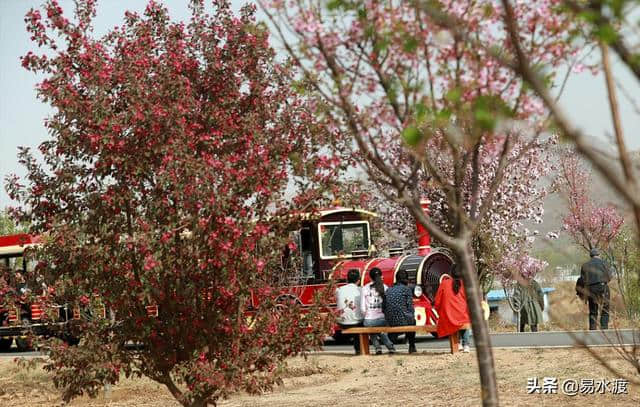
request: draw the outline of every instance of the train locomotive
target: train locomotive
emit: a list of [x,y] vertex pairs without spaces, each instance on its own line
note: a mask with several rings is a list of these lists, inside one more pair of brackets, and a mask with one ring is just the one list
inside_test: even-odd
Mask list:
[[[415,320],[417,325],[436,325],[438,316],[432,304],[442,275],[450,272],[453,260],[446,250],[431,247],[429,234],[421,225],[417,224],[418,248],[410,253],[405,253],[403,249],[390,249],[387,256],[379,257],[373,250],[371,222],[377,215],[370,211],[352,208],[334,207],[303,215],[298,229],[292,232],[293,250],[285,250],[283,263],[295,265],[293,284],[278,290],[283,301],[294,301],[304,307],[312,305],[314,300],[314,293],[326,287],[331,280],[339,286],[345,283],[348,271],[356,268],[361,275],[360,285],[363,286],[370,281],[369,272],[374,267],[381,269],[384,283],[388,286],[393,285],[398,271],[406,270],[414,295]],[[334,337],[340,337],[339,328],[336,324]],[[428,201],[421,201],[424,210],[428,209]],[[259,301],[254,295],[253,301],[256,306]]]

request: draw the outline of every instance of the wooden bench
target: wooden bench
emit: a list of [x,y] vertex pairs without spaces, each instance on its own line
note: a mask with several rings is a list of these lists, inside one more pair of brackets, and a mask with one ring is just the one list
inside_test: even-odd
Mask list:
[[[392,327],[388,326],[370,327],[358,327],[348,328],[341,331],[344,334],[359,334],[359,339],[361,355],[370,355],[369,340],[369,334],[388,333],[403,333],[407,332],[426,333],[437,332],[437,325],[424,325],[418,326],[412,325],[410,326],[396,326]],[[457,332],[449,336],[450,346],[452,355],[458,351],[459,340]],[[459,329],[470,329],[470,324],[465,324]]]

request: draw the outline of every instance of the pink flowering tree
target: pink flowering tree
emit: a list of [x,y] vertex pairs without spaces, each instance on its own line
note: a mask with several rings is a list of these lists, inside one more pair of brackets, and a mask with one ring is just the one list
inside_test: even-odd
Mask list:
[[[485,291],[489,289],[494,277],[500,275],[503,261],[521,257],[523,246],[530,246],[528,241],[533,235],[524,224],[540,224],[543,220],[544,211],[543,202],[549,190],[543,183],[545,177],[554,167],[550,159],[550,150],[555,144],[554,137],[527,145],[520,141],[511,153],[513,157],[506,166],[509,176],[499,185],[495,194],[492,206],[475,231],[472,240],[472,247],[479,277]],[[374,194],[370,196],[368,204],[381,213],[385,229],[391,232],[388,244],[397,244],[392,236],[404,236],[413,244],[417,241],[415,223],[407,208],[396,202]],[[456,213],[447,202],[447,198],[442,189],[432,184],[424,183],[421,194],[430,200],[429,216],[441,229],[450,233]],[[485,152],[481,161],[485,164],[479,168],[480,178],[483,182],[481,195],[485,196],[488,192],[488,182],[494,174],[499,163],[498,158]],[[471,180],[468,176],[463,182],[462,187],[466,189],[463,196],[467,217],[471,206]],[[443,153],[438,163],[438,170],[444,172],[449,171],[454,162]],[[525,149],[523,154],[519,155],[519,149]]]
[[546,261],[538,259],[525,252],[518,257],[509,257],[504,259],[500,264],[497,272],[505,288],[512,287],[518,282],[526,281],[535,278],[536,275],[544,270],[549,265]]
[[[468,295],[485,405],[496,405],[498,401],[490,342],[480,305],[477,268],[472,245],[481,228],[493,225],[492,217],[525,203],[535,214],[537,205],[517,201],[530,186],[525,172],[510,171],[529,162],[533,186],[542,172],[541,160],[530,161],[525,158],[546,141],[541,132],[545,127],[545,110],[542,102],[511,69],[500,64],[493,51],[511,50],[508,34],[501,23],[504,11],[499,2],[453,1],[297,1],[275,0],[262,4],[284,46],[303,72],[302,80],[326,100],[328,108],[317,113],[332,128],[340,129],[353,136],[364,169],[382,197],[403,207],[430,231],[433,237],[453,250],[462,269]],[[573,46],[568,36],[577,28],[565,16],[555,12],[560,2],[554,0],[542,2],[520,2],[517,9],[520,34],[538,65],[548,67],[545,78],[549,83],[562,82],[552,73],[578,63],[580,49]],[[427,191],[433,191],[433,212],[442,217],[442,221],[423,215],[419,202]],[[456,30],[441,28],[441,15],[452,16],[456,21]],[[487,46],[481,47],[466,39],[471,37]],[[499,226],[509,231],[513,223]]]
[[576,244],[588,251],[595,248],[607,250],[610,244],[617,236],[624,222],[624,218],[611,203],[603,205],[595,201],[591,187],[592,179],[590,175],[581,165],[579,159],[572,157],[563,157],[560,164],[559,185],[564,194],[568,209],[566,214],[563,218],[563,228]]
[[520,313],[523,306],[521,286],[528,286],[533,278],[547,267],[549,263],[531,256],[527,253],[523,253],[518,256],[505,258],[499,265],[498,271],[498,275],[501,281],[509,305],[517,317],[516,329],[519,329],[520,323]]
[[[44,236],[37,270],[58,298],[94,317],[80,321],[81,343],[75,348],[53,340],[47,368],[53,371],[55,384],[64,389],[64,401],[83,394],[96,395],[103,385],[117,382],[122,375],[144,375],[166,386],[179,402],[188,407],[212,404],[234,391],[262,392],[280,381],[277,368],[289,357],[320,345],[331,324],[315,307],[304,313],[292,303],[274,313],[273,290],[269,284],[280,265],[280,252],[291,216],[281,216],[322,203],[326,190],[337,178],[343,161],[333,153],[340,148],[340,140],[315,121],[310,102],[291,90],[289,68],[275,62],[266,30],[254,21],[254,8],[246,7],[236,16],[227,1],[192,1],[189,21],[171,21],[167,9],[151,0],[142,15],[126,12],[122,24],[98,39],[91,33],[96,2],[89,0],[78,1],[72,18],[53,0],[48,0],[41,9],[31,9],[24,20],[38,50],[22,57],[23,67],[44,77],[38,86],[38,97],[54,109],[45,123],[50,137],[39,146],[40,160],[26,148],[18,154],[27,171],[26,180],[12,177],[7,185],[10,196],[22,205],[14,212],[32,225],[30,232]],[[142,345],[136,352],[125,350],[125,343]],[[158,316],[148,314],[146,306],[157,306]],[[106,318],[88,311],[106,309]]]

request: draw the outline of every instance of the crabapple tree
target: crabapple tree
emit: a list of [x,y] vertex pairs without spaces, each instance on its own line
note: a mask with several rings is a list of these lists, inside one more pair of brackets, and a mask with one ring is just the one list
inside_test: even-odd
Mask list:
[[[236,390],[263,391],[279,381],[277,368],[286,358],[319,346],[331,323],[315,307],[303,315],[293,303],[274,314],[269,274],[278,267],[286,233],[290,207],[305,208],[322,203],[327,185],[334,183],[343,161],[332,154],[341,142],[313,120],[312,100],[292,91],[290,67],[275,62],[266,29],[254,21],[255,7],[246,6],[236,16],[226,0],[191,1],[189,21],[173,21],[164,7],[151,0],[142,14],[126,12],[122,24],[95,38],[91,25],[97,9],[93,0],[76,1],[75,15],[66,14],[55,0],[47,0],[41,9],[31,9],[24,20],[38,50],[22,57],[23,67],[44,77],[37,87],[39,98],[54,110],[45,123],[50,137],[38,147],[41,159],[25,148],[18,154],[27,171],[26,180],[13,176],[8,183],[9,194],[20,203],[15,215],[32,223],[31,232],[43,235],[38,270],[56,296],[86,310],[106,308],[106,319],[93,313],[81,322],[82,341],[75,347],[52,343],[48,368],[54,372],[54,382],[64,389],[64,400],[86,393],[93,396],[106,383],[116,383],[121,374],[146,376],[162,384],[184,405],[208,405]],[[142,345],[136,352],[126,351],[125,344],[132,342]],[[148,314],[146,306],[158,306],[158,316]]]

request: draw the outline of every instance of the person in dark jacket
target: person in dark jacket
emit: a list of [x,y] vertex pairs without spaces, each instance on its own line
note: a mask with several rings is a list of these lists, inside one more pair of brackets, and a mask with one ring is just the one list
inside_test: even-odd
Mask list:
[[[402,270],[397,272],[395,285],[387,290],[384,309],[386,322],[390,326],[397,326],[416,325],[413,303],[413,294],[411,288],[408,287],[408,277],[406,271]],[[406,336],[409,343],[409,353],[416,353],[415,338],[416,332],[406,332]]]
[[544,294],[539,284],[533,279],[533,278],[529,278],[518,283],[513,298],[514,302],[520,305],[520,321],[519,332],[524,332],[527,324],[530,326],[531,332],[538,332],[537,325],[543,321],[542,312],[544,309]]
[[608,284],[611,278],[609,269],[605,263],[600,257],[599,250],[594,248],[590,252],[591,259],[582,266],[580,279],[581,278],[584,285],[584,292],[588,302],[589,312],[589,329],[593,330],[597,329],[598,313],[600,309],[600,329],[604,330],[608,329],[609,312],[610,294]]

